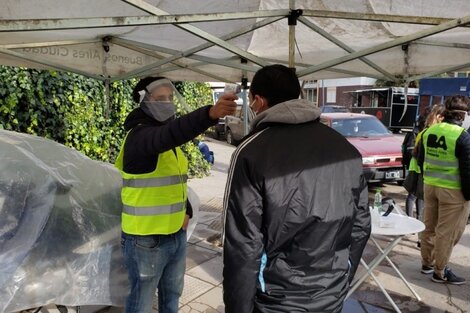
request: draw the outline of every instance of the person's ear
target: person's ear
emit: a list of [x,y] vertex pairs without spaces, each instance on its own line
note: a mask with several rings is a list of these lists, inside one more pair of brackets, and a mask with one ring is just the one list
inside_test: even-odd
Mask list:
[[255,95],[255,98],[259,104],[259,109],[260,109],[264,110],[268,108],[268,103],[266,98],[259,95]]

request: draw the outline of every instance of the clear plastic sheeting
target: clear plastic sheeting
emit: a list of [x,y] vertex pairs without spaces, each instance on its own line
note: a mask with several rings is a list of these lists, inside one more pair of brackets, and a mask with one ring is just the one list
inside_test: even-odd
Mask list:
[[127,277],[120,249],[120,215],[121,207],[120,196],[121,176],[110,164],[94,161],[76,151],[46,139],[12,132],[0,131],[0,235],[0,312],[12,312],[52,303],[67,305],[96,304],[123,305],[127,290]]
[[[118,171],[110,164],[94,161],[74,150],[44,138],[0,130],[0,227],[0,313],[9,313],[53,303],[69,306],[82,305],[102,305],[123,306],[128,290],[128,282],[120,245],[120,223],[121,203],[120,199],[121,177]],[[190,191],[194,211],[198,212],[197,195]],[[190,230],[194,229],[196,218],[191,221]]]

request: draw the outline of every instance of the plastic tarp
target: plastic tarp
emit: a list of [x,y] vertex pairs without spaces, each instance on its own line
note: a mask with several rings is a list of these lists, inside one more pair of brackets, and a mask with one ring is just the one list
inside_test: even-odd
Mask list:
[[[127,273],[124,266],[120,244],[120,215],[122,206],[120,201],[121,175],[111,164],[94,161],[74,150],[44,138],[0,130],[0,244],[0,313],[14,312],[52,303],[71,306],[78,305],[104,305],[123,306],[128,290]],[[191,220],[189,233],[194,230],[199,204],[197,196],[190,190],[190,197],[196,217]]]
[[[190,50],[208,42],[208,34],[219,38],[264,20],[268,17],[223,19],[185,24],[174,20],[172,24],[156,24],[143,19],[155,14],[162,15],[161,11],[146,12],[147,5],[173,15],[185,15],[211,13],[235,13],[272,12],[289,9],[289,1],[267,0],[177,0],[149,0],[145,1],[91,0],[0,0],[0,64],[44,68],[61,68],[97,77],[115,79],[125,78],[127,74],[138,76],[145,75],[164,75],[172,79],[206,81],[240,81],[244,69],[236,68],[232,64],[240,65],[241,53],[213,45]],[[385,0],[295,0],[293,9],[304,9],[306,19],[347,46],[351,52],[359,51],[428,29],[446,21],[428,22],[433,18],[455,19],[468,17],[470,13],[470,0],[429,0],[425,1]],[[363,56],[391,75],[413,75],[429,73],[467,64],[462,70],[470,68],[470,28],[464,25],[416,39],[409,43],[406,54],[401,45]],[[250,56],[259,57],[267,63],[288,62],[289,30],[286,16],[273,14],[281,20],[231,39],[222,41],[248,54],[248,70],[246,74],[249,79],[259,67]],[[348,55],[345,50],[298,21],[295,30],[295,60],[297,71]],[[353,59],[301,77],[307,79],[364,76],[383,78],[384,74],[358,59]],[[408,16],[427,24],[407,21],[395,22],[367,19],[366,15]],[[110,27],[96,27],[96,21],[89,18],[114,18]],[[195,27],[202,32],[196,35],[180,28],[187,25]],[[142,26],[137,22],[127,25],[126,17],[142,18]],[[170,62],[155,63],[167,57],[176,57]],[[152,68],[144,72],[135,71],[153,64]],[[103,38],[107,38],[108,52],[103,47]],[[59,27],[77,19],[71,27]],[[207,57],[213,59],[201,59],[197,57]]]

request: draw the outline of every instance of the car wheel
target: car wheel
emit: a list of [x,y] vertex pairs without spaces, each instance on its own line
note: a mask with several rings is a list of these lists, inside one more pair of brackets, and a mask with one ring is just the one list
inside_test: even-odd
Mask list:
[[231,145],[235,145],[235,141],[234,141],[232,133],[230,129],[227,129],[226,134],[226,139],[227,143]]

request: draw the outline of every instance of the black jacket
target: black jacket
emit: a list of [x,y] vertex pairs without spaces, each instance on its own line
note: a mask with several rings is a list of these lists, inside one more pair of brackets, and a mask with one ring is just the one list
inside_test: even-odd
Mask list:
[[[124,146],[123,167],[124,172],[136,174],[148,173],[154,171],[157,165],[158,154],[175,148],[191,140],[203,132],[208,128],[216,124],[218,120],[212,120],[209,116],[209,110],[211,106],[205,106],[181,117],[175,119],[164,123],[159,122],[148,116],[139,108],[134,109],[127,117],[124,124],[125,130],[129,132]],[[188,204],[187,211],[187,215],[192,216],[192,208]]]
[[[253,122],[254,130],[233,154],[224,200],[225,226],[223,283],[225,308],[227,313],[275,312],[340,312],[351,281],[359,263],[362,253],[370,234],[370,215],[368,207],[368,190],[363,174],[361,154],[342,135],[319,122],[319,110],[306,100],[292,100],[277,105],[258,115]],[[265,292],[259,278],[261,259],[264,251],[267,256],[267,264],[263,273]]]
[[407,169],[409,168],[410,162],[413,156],[413,149],[414,151],[416,137],[419,132],[419,130],[417,126],[415,126],[412,131],[407,133],[404,138],[402,145],[402,165]]
[[[455,155],[458,159],[461,182],[461,189],[464,197],[468,202],[470,199],[470,135],[465,129],[457,140],[456,144]],[[423,140],[420,140],[418,152],[418,163],[423,173],[423,167],[425,155],[424,145]],[[442,122],[456,125],[460,125],[461,123],[451,120],[445,120]],[[424,136],[424,133],[421,135]]]

